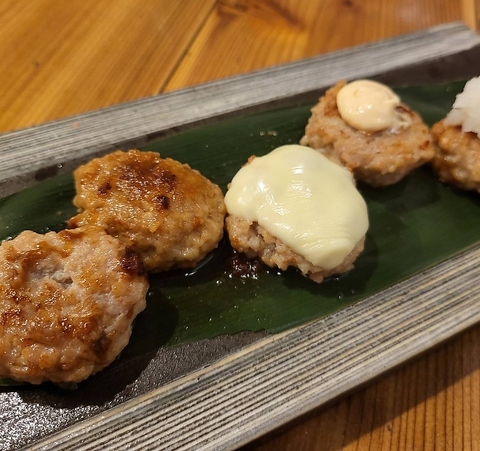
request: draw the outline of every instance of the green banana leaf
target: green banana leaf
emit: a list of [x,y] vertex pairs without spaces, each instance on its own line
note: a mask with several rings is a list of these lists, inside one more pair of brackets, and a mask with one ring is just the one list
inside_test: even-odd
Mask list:
[[[378,189],[358,186],[368,204],[370,223],[365,250],[357,260],[354,269],[346,275],[316,284],[293,270],[281,272],[261,266],[250,274],[236,275],[233,254],[226,238],[214,252],[194,270],[187,272],[174,271],[151,277],[146,310],[138,316],[130,343],[122,354],[121,359],[129,359],[164,346],[244,331],[266,331],[276,333],[334,312],[406,278],[471,246],[480,240],[480,200],[477,194],[465,192],[440,184],[428,167],[422,167],[394,186]],[[190,164],[225,190],[232,177],[250,155],[263,155],[278,146],[299,141],[310,113],[308,104],[227,120],[214,125],[202,126],[152,143],[144,148]],[[74,193],[72,175],[55,177],[0,201],[0,239],[11,237],[26,229],[44,232],[63,228],[67,219],[76,213],[71,203]],[[403,101],[419,112],[429,125],[443,117],[449,110],[457,93],[463,89],[464,81],[439,85],[396,88]],[[11,380],[0,380],[0,384],[12,384]]]

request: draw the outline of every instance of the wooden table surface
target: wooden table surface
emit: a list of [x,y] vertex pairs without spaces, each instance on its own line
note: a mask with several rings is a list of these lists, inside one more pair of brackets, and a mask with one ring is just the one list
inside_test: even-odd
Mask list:
[[[437,24],[461,20],[474,30],[479,28],[479,13],[473,0],[128,0],[0,0],[0,132],[22,128],[71,115],[216,79],[429,27]],[[479,325],[349,395],[294,422],[245,447],[251,450],[381,450],[415,450],[432,449],[480,450],[480,329]]]

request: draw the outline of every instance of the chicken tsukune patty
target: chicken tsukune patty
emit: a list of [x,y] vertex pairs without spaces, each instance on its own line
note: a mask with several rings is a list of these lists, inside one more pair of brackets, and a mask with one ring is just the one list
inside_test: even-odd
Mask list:
[[480,77],[476,77],[467,81],[462,92],[457,95],[451,110],[446,117],[434,124],[431,130],[435,144],[435,153],[432,163],[433,168],[441,181],[451,184],[463,189],[480,192],[480,121],[479,117],[480,99]]
[[300,144],[321,150],[326,156],[351,170],[356,178],[374,187],[390,185],[399,181],[414,169],[431,160],[433,153],[432,139],[428,129],[419,115],[408,107],[386,86],[369,80],[358,80],[348,84],[343,80],[328,90],[313,109]]
[[77,169],[74,174],[76,190],[74,202],[80,213],[69,220],[69,228],[92,224],[104,228],[108,234],[118,237],[127,247],[139,255],[147,272],[158,272],[174,268],[188,268],[194,266],[216,247],[223,235],[225,211],[223,194],[220,188],[191,167],[169,158],[161,159],[158,153],[129,150],[128,152],[118,151],[93,160]]
[[342,262],[332,268],[326,269],[311,262],[269,232],[255,221],[251,221],[234,215],[229,215],[226,219],[226,226],[231,244],[234,249],[245,254],[249,258],[258,258],[270,267],[285,270],[289,267],[294,267],[300,270],[300,272],[315,282],[319,283],[329,277],[346,273],[354,267],[353,263],[364,249],[365,236],[362,237],[348,254],[344,258]]
[[344,273],[352,269],[354,262],[363,249],[368,225],[368,217],[366,203],[356,188],[352,174],[345,168],[331,161],[320,153],[310,148],[297,145],[286,145],[278,148],[263,157],[253,157],[237,172],[230,185],[225,197],[227,209],[226,227],[232,247],[250,258],[257,257],[269,266],[284,270],[288,267],[295,267],[312,280],[319,283],[327,277]]
[[480,192],[480,139],[475,132],[463,132],[461,126],[448,124],[443,119],[434,125],[431,130],[435,140],[436,148],[435,155],[432,161],[432,166],[441,181],[468,190],[472,190]]
[[116,239],[109,236],[100,228],[87,227],[42,235],[31,231],[24,231],[14,239],[2,242],[0,246],[0,376],[37,384],[47,381],[58,383],[77,383],[108,366],[119,354],[129,341],[133,321],[137,314],[144,309],[148,283],[139,258]]

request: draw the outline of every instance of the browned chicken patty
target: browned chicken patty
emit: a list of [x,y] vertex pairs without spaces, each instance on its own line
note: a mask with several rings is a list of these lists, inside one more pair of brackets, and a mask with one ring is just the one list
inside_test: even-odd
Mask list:
[[431,132],[434,138],[435,146],[435,154],[432,161],[432,165],[439,178],[442,182],[451,184],[466,190],[474,190],[480,192],[480,140],[475,132],[463,132],[461,126],[446,125],[442,119],[432,127]]
[[58,383],[76,383],[103,369],[116,358],[129,341],[134,317],[144,309],[148,282],[143,272],[139,258],[116,239],[109,236],[101,229],[89,227],[42,235],[26,230],[12,240],[4,241],[0,247],[0,376],[37,384],[47,381]]
[[76,190],[74,202],[80,213],[69,220],[69,228],[92,224],[102,227],[111,235],[117,237],[130,249],[139,254],[148,273],[167,270],[173,267],[182,268],[193,267],[217,246],[223,235],[225,211],[223,194],[220,188],[195,170],[170,158],[163,159],[156,153],[131,150],[127,152],[119,151],[93,160],[77,169],[74,174]]
[[264,228],[257,223],[249,221],[234,215],[229,215],[226,219],[226,227],[232,247],[239,252],[245,253],[248,258],[253,258],[258,257],[267,265],[272,268],[277,267],[285,271],[288,267],[293,267],[297,268],[306,276],[318,283],[322,282],[325,278],[345,273],[353,268],[353,263],[364,249],[365,237],[363,237],[341,264],[329,270],[316,266],[294,251],[288,246],[271,234]]
[[322,150],[327,157],[351,170],[356,178],[374,187],[391,185],[399,181],[411,171],[429,161],[433,156],[433,150],[432,139],[428,129],[418,114],[402,103],[398,108],[402,109],[402,114],[408,115],[411,124],[408,128],[397,131],[366,132],[357,130],[346,123],[341,117],[337,107],[336,95],[347,82],[341,81],[327,91],[312,110],[312,114],[305,129],[305,134],[299,144]]

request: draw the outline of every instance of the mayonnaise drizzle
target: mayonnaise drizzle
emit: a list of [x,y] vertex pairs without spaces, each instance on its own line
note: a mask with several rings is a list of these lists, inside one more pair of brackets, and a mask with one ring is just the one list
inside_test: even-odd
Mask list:
[[287,145],[278,148],[263,157],[257,157],[240,169],[233,179],[225,197],[225,202],[228,213],[257,223],[296,252],[315,265],[328,270],[340,265],[368,230],[368,216],[365,202],[355,186],[353,178],[349,171],[329,160],[319,152],[299,145]]
[[336,98],[338,110],[343,120],[355,129],[370,132],[375,132],[390,129],[394,130],[402,128],[410,124],[405,122],[408,118],[395,110],[400,104],[400,98],[391,90],[386,86],[380,83],[370,80],[357,80],[343,86],[338,93]]

